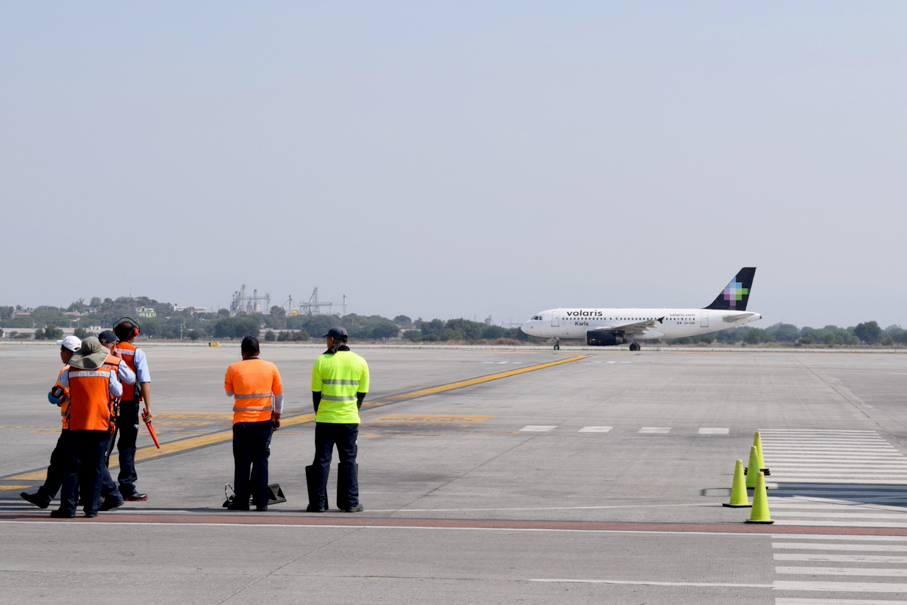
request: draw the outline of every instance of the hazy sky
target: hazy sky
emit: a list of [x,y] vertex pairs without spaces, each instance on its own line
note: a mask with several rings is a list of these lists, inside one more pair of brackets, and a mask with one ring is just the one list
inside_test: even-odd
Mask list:
[[907,324],[907,220],[907,2],[530,2],[186,2],[173,2],[3,2],[0,6],[0,304],[65,305],[79,298],[143,295],[183,305],[225,307],[242,284],[271,294],[273,304],[307,297],[317,285],[323,301],[349,297],[348,311],[364,314],[521,320],[540,310],[560,306],[707,306],[741,266],[758,266],[749,308],[765,314],[760,328],[781,321],[802,325]]

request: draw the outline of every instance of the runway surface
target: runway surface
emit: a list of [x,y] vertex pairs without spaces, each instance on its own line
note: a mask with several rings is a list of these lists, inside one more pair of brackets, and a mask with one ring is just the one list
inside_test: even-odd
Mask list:
[[[272,440],[271,482],[279,482],[288,500],[263,513],[232,513],[222,508],[224,484],[232,483],[231,400],[223,394],[223,371],[240,356],[236,342],[218,348],[148,345],[155,423],[164,446],[157,451],[142,428],[138,487],[151,498],[89,519],[53,520],[17,495],[38,488],[59,430],[59,412],[45,397],[60,367],[56,346],[0,344],[0,599],[5,601],[122,603],[125,594],[150,602],[233,603],[261,600],[269,602],[614,603],[907,603],[907,355],[899,353],[784,351],[657,350],[488,348],[389,348],[352,346],[368,359],[373,377],[359,440],[362,514],[307,514],[303,467],[311,462],[314,433],[308,375],[318,346],[265,346],[261,356],[278,364],[287,391],[284,424]],[[746,525],[751,509],[726,509],[736,459],[746,460],[758,429],[770,469],[768,499],[773,525]]]

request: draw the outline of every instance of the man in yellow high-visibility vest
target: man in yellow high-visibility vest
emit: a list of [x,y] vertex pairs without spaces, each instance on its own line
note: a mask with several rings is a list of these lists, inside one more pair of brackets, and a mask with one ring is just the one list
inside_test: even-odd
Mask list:
[[369,389],[369,372],[367,363],[362,357],[350,351],[347,345],[348,333],[344,328],[334,327],[325,336],[328,350],[316,359],[312,373],[313,404],[316,413],[315,454],[312,465],[305,468],[309,495],[308,512],[324,512],[327,508],[326,488],[333,448],[336,444],[339,456],[337,506],[343,512],[361,512],[363,508],[359,501],[357,458],[357,441],[360,418],[358,412]]

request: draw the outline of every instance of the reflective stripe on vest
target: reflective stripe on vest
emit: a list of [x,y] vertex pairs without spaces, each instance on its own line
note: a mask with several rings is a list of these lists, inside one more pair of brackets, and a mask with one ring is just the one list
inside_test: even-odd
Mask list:
[[273,407],[271,401],[271,394],[270,393],[258,393],[234,394],[235,400],[246,399],[263,399],[267,398],[268,403],[266,405],[254,406],[245,405],[240,407],[236,401],[233,410],[234,412],[249,411],[261,412],[272,411]]

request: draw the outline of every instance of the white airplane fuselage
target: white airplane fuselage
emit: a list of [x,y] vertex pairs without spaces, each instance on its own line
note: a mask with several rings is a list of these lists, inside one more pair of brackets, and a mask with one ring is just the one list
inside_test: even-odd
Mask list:
[[579,308],[561,308],[542,311],[521,325],[521,330],[531,336],[561,339],[586,339],[588,332],[599,330],[606,331],[619,330],[625,326],[645,322],[650,324],[644,329],[627,336],[627,341],[680,338],[699,335],[739,326],[762,319],[762,314],[735,310],[689,309]]

